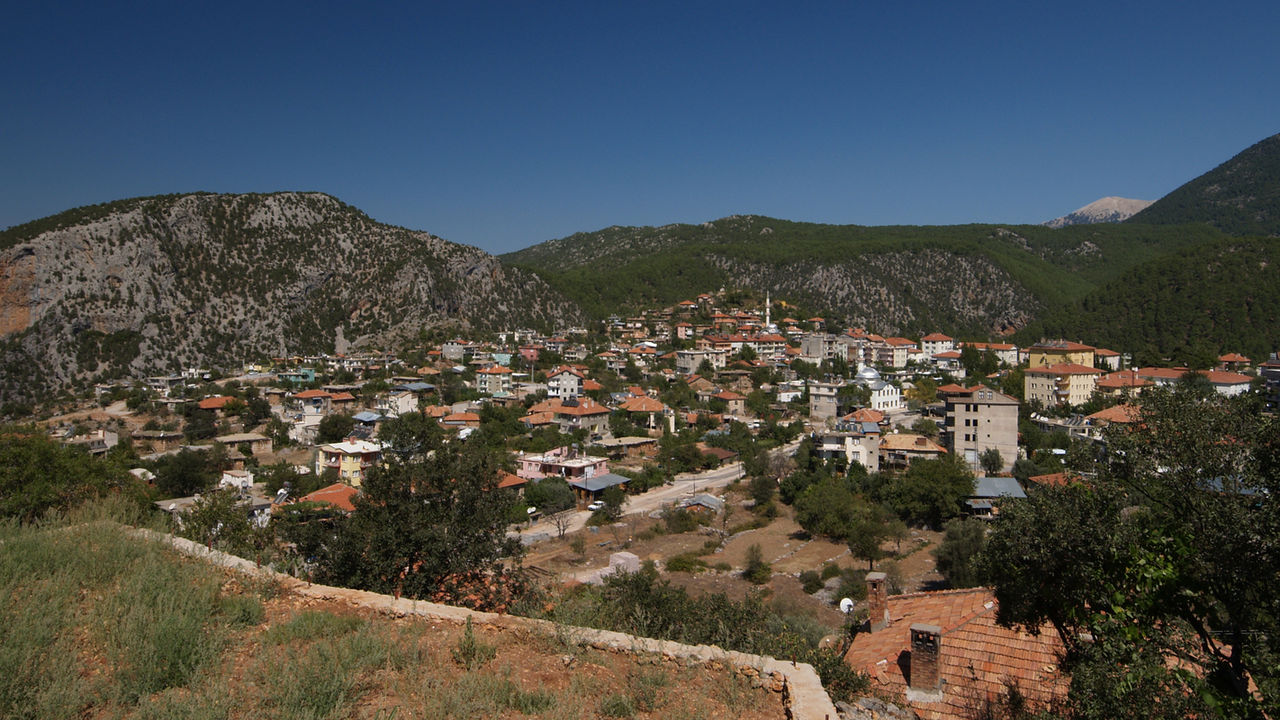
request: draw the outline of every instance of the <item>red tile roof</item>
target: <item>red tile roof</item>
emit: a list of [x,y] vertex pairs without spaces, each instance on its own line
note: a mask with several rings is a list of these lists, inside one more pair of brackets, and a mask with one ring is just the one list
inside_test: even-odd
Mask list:
[[1069,341],[1057,341],[1038,344],[1031,346],[1030,351],[1051,352],[1068,352],[1091,351],[1096,349],[1091,346]]
[[1112,390],[1136,387],[1143,387],[1151,385],[1149,381],[1139,378],[1135,370],[1126,370],[1107,374],[1103,377],[1098,379],[1097,384],[1098,388],[1104,390]]
[[1100,370],[1094,368],[1074,363],[1060,363],[1037,368],[1027,369],[1024,374],[1065,375],[1078,375],[1093,374],[1100,375],[1104,373]]
[[664,404],[660,401],[647,397],[634,397],[622,403],[619,408],[628,412],[636,412],[651,413],[662,412],[667,409]]
[[944,334],[937,332],[922,337],[922,341],[927,342],[942,342],[951,341],[953,338]]
[[198,401],[198,407],[202,409],[213,410],[217,410],[223,408],[230,402],[236,398],[229,396],[212,396]]
[[1228,353],[1219,357],[1217,361],[1225,363],[1250,363],[1251,359],[1238,353]]
[[1106,408],[1090,415],[1085,419],[1099,423],[1106,424],[1113,423],[1128,424],[1134,422],[1139,418],[1140,410],[1137,406],[1125,404],[1120,404],[1110,408]]
[[1046,486],[1065,486],[1071,483],[1077,477],[1066,472],[1054,473],[1034,476],[1030,476],[1028,480],[1039,485]]
[[360,492],[357,488],[341,483],[336,483],[329,486],[322,488],[302,497],[300,501],[328,504],[346,512],[352,512],[355,508],[351,499]]
[[870,422],[879,423],[884,420],[884,412],[868,408],[860,408],[845,416],[843,419],[855,422]]
[[527,484],[527,480],[518,476],[504,471],[499,471],[499,477],[498,488],[512,488],[521,487]]
[[[1048,626],[1035,635],[1001,627],[995,623],[996,607],[994,596],[985,588],[962,590],[918,593],[889,597],[890,624],[884,629],[857,635],[845,657],[847,663],[870,676],[874,690],[893,695],[922,718],[933,720],[968,718],[989,699],[995,700],[1004,694],[1009,683],[1015,683],[1033,709],[1044,709],[1052,700],[1064,698],[1069,683],[1057,666],[1063,649],[1058,633]],[[943,688],[940,699],[931,701],[906,699],[907,679],[903,670],[910,667],[910,626],[915,623],[939,626],[941,631],[939,672]]]
[[1213,370],[1200,371],[1210,382],[1216,385],[1245,384],[1251,383],[1253,378],[1250,376],[1232,372]]

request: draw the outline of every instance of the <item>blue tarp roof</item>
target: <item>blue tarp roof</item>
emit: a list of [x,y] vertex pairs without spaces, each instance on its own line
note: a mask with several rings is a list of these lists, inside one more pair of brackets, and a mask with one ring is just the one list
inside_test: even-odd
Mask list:
[[1017,480],[1011,477],[978,477],[976,483],[975,490],[970,497],[983,498],[995,498],[1004,496],[1018,498],[1025,498],[1026,494]]
[[410,382],[397,385],[392,388],[392,390],[400,391],[419,392],[430,391],[435,389],[435,386],[431,384],[423,382]]
[[352,416],[355,421],[365,423],[376,422],[382,419],[382,416],[377,413],[369,411],[362,411]]
[[573,479],[569,481],[569,485],[583,489],[589,492],[596,492],[617,485],[629,482],[629,478],[612,473],[608,473],[588,478]]

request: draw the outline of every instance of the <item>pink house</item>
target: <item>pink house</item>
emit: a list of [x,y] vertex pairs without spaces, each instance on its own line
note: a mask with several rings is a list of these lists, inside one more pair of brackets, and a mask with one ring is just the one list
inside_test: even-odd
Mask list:
[[568,480],[591,478],[608,473],[607,462],[605,458],[583,454],[572,447],[566,446],[551,450],[541,454],[520,454],[516,459],[518,466],[517,475],[528,480],[537,480],[547,477],[556,476],[563,477]]

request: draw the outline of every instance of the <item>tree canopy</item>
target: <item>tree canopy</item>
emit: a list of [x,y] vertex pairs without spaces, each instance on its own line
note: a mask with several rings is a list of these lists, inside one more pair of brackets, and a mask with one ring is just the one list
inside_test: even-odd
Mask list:
[[1280,594],[1275,591],[1280,563],[1280,430],[1274,417],[1260,415],[1257,399],[1209,397],[1160,389],[1143,394],[1139,421],[1128,426],[1112,425],[1106,434],[1110,452],[1091,480],[1065,487],[1041,489],[1023,502],[1006,504],[995,523],[980,565],[995,586],[1001,623],[1036,628],[1047,622],[1057,629],[1069,651],[1067,663],[1073,674],[1070,700],[1078,717],[1275,716],[1280,705]]
[[505,536],[508,514],[515,495],[497,487],[499,458],[482,445],[455,441],[446,443],[442,432],[433,422],[411,417],[388,421],[379,437],[389,446],[383,464],[370,470],[353,502],[356,510],[338,528],[335,540],[320,561],[318,574],[324,581],[351,587],[418,598],[437,597],[442,587],[455,587],[460,579],[497,570],[499,559],[519,554],[519,544]]

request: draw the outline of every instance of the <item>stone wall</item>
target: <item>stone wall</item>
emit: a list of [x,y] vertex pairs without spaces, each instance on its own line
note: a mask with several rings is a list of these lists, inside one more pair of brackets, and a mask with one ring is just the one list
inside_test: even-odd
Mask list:
[[396,616],[416,616],[462,624],[469,618],[474,622],[514,630],[571,637],[580,644],[604,650],[662,657],[691,664],[733,667],[740,674],[758,679],[760,685],[782,694],[788,718],[792,720],[837,720],[837,712],[812,665],[726,650],[717,646],[691,645],[590,628],[560,626],[550,621],[475,611],[470,609],[350,589],[313,584],[261,566],[249,560],[210,549],[187,539],[146,530],[132,530],[136,535],[167,544],[184,554],[258,578],[277,582],[290,592],[314,598],[341,602]]

